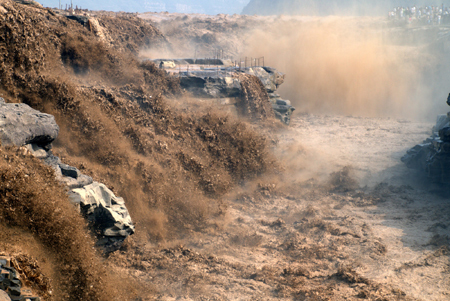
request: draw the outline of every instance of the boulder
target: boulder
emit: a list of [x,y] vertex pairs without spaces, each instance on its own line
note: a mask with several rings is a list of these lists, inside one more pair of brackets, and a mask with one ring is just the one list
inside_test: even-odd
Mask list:
[[58,136],[59,128],[52,115],[42,113],[33,109],[25,104],[8,104],[0,97],[0,136],[2,145],[10,145],[23,146],[33,155],[54,169],[57,179],[66,185],[70,191],[69,196],[73,203],[77,204],[82,212],[91,224],[93,232],[99,235],[98,245],[109,251],[117,250],[125,238],[134,232],[134,228],[123,199],[114,195],[105,185],[94,182],[92,178],[83,174],[76,168],[61,162],[60,158],[54,156],[51,150],[51,142]]
[[439,136],[442,141],[446,142],[450,142],[450,126],[446,126],[439,130]]
[[222,98],[235,98],[240,96],[241,88],[239,79],[236,77],[230,76],[230,73],[222,70],[198,70],[196,71],[182,72],[180,75],[180,83],[181,87],[191,92],[195,95],[199,97],[211,98],[215,99]]
[[447,115],[449,114],[440,114],[442,115],[438,115],[436,120],[436,124],[433,128],[432,133],[432,135],[436,137],[439,136],[439,131],[443,128],[447,126],[450,126],[450,117]]
[[74,167],[61,163],[59,165],[61,172],[62,175],[68,177],[75,178],[75,179],[79,177],[80,175],[80,173],[78,169]]
[[433,148],[433,144],[430,142],[423,141],[425,142],[421,144],[419,144],[408,150],[406,154],[401,158],[401,161],[406,164],[407,167],[412,169],[423,170],[423,172],[426,168],[427,157],[430,152],[431,152]]
[[9,256],[8,258],[2,256],[0,259],[0,301],[12,301],[18,300],[27,301],[38,301],[41,299],[37,296],[33,296],[32,292],[28,289],[22,289],[22,283],[20,279],[19,274],[14,267],[12,267]]
[[25,104],[9,103],[5,103],[4,99],[0,97],[0,137],[2,145],[13,145],[20,146],[28,144],[35,144],[39,146],[45,146],[51,143],[57,137],[59,130],[54,118],[52,115],[46,114],[33,109]]
[[[19,278],[15,269],[8,264],[6,265],[0,264],[0,292],[6,291],[8,297],[16,297],[21,295],[21,292],[20,292],[22,284]],[[7,300],[9,299],[4,299]]]
[[81,24],[81,25],[86,26],[88,24],[89,20],[90,19],[86,16],[80,15],[67,15],[69,16],[65,16],[69,19],[74,20]]
[[253,75],[259,78],[261,82],[262,82],[268,93],[274,93],[278,88],[284,81],[285,75],[282,73],[277,71],[276,69],[268,67],[253,67],[251,68],[246,68],[244,72],[248,74]]
[[93,183],[93,179],[90,177],[81,173],[77,168],[62,163],[60,159],[52,154],[48,154],[48,156],[43,159],[44,163],[50,166],[55,170],[56,176],[59,181],[63,183],[70,189],[81,188],[85,186]]
[[[238,99],[230,103],[235,104],[239,103],[239,99],[242,99],[243,92],[241,79],[244,78],[238,74],[247,74],[257,77],[269,95],[269,100],[271,104],[275,117],[279,119],[286,124],[290,124],[290,119],[292,114],[295,109],[288,100],[281,99],[279,95],[275,93],[278,88],[284,81],[285,75],[273,68],[267,67],[238,68],[234,66],[230,68],[225,67],[207,68],[201,66],[200,69],[193,68],[189,71],[179,73],[181,87],[192,93],[198,97],[214,99]],[[157,60],[153,61],[163,64],[164,60]],[[175,59],[174,63],[179,63]]]
[[43,148],[35,144],[27,144],[25,146],[32,155],[40,159],[46,159],[49,155],[47,151]]
[[74,189],[69,192],[69,198],[71,202],[79,206],[82,213],[90,223],[90,225],[95,231],[99,239],[97,245],[101,247],[106,251],[111,251],[116,249],[116,245],[121,243],[127,236],[134,233],[134,226],[128,213],[123,199],[117,196],[103,184],[94,181],[92,184],[80,188]]
[[64,176],[60,178],[60,181],[66,184],[66,186],[70,189],[74,189],[81,188],[85,186],[89,185],[93,183],[93,179],[89,176],[82,174],[81,174],[76,178],[68,177],[64,177]]
[[446,114],[438,115],[435,125],[432,130],[432,135],[421,143],[408,150],[406,154],[400,160],[405,163],[408,168],[415,169],[419,171],[425,175],[433,182],[444,184],[450,184],[450,113]]

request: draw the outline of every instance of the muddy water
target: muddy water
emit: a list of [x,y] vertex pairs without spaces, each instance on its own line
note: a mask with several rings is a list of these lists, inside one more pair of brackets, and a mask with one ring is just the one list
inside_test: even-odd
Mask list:
[[[423,179],[405,168],[399,159],[407,149],[428,136],[431,124],[398,119],[300,114],[293,119],[292,126],[279,136],[280,142],[277,148],[280,157],[291,162],[285,180],[290,183],[285,187],[278,181],[267,179],[264,185],[277,188],[258,191],[244,190],[226,203],[226,217],[216,219],[209,229],[193,233],[188,239],[161,246],[140,246],[134,255],[126,255],[137,259],[132,269],[122,268],[140,281],[154,285],[156,294],[148,299],[167,300],[359,300],[363,297],[370,300],[448,300],[450,296],[450,253],[448,248],[450,233],[450,198],[440,191],[433,191]],[[325,185],[331,172],[339,171],[343,166],[351,166],[360,187],[341,190],[331,189]],[[344,277],[343,270],[351,273]]]
[[432,191],[434,186],[421,176],[406,168],[399,160],[406,150],[430,135],[431,123],[416,122],[401,119],[381,118],[367,118],[343,116],[317,116],[306,114],[296,118],[292,130],[286,137],[294,136],[291,141],[301,140],[309,142],[304,155],[315,161],[322,161],[324,166],[335,168],[341,166],[352,166],[361,185],[375,186],[374,194],[380,196],[380,203],[366,207],[345,206],[336,212],[339,217],[350,216],[355,220],[365,224],[373,236],[386,246],[386,252],[383,257],[376,258],[357,252],[353,253],[360,273],[381,283],[390,283],[402,290],[410,296],[424,300],[448,300],[450,287],[449,274],[449,257],[448,251],[443,254],[439,247],[448,246],[450,232],[448,228],[450,213],[450,197],[438,190]]
[[[383,19],[370,18],[254,17],[210,17],[203,28],[198,20],[183,19],[186,37],[208,33],[215,34],[220,47],[238,56],[264,56],[267,64],[286,73],[286,81],[279,91],[282,97],[290,99],[297,108],[290,128],[278,135],[279,143],[274,150],[287,167],[282,179],[262,179],[264,189],[244,189],[226,201],[225,217],[217,218],[208,229],[193,234],[189,238],[163,247],[143,246],[135,276],[154,285],[160,300],[450,300],[450,199],[448,193],[405,167],[399,160],[406,150],[429,137],[435,114],[444,113],[450,64],[439,43],[445,41],[448,30],[444,28],[393,28]],[[327,186],[331,173],[341,170],[350,166],[351,176],[357,184],[334,189]],[[179,31],[164,32],[171,42],[179,37]],[[343,175],[344,184],[349,180]]]
[[[291,161],[300,164],[301,171],[309,176],[326,176],[337,168],[347,166],[351,166],[354,170],[361,186],[367,185],[372,186],[382,181],[389,181],[389,183],[404,184],[404,176],[410,173],[400,160],[409,148],[421,142],[431,135],[431,129],[434,124],[429,122],[418,122],[405,119],[388,118],[373,118],[353,116],[325,115],[304,114],[300,113],[295,119],[291,130],[285,135],[282,143],[288,146],[297,144],[303,151],[295,157],[290,157]],[[412,177],[407,178],[412,181]],[[316,164],[318,168],[314,168]]]

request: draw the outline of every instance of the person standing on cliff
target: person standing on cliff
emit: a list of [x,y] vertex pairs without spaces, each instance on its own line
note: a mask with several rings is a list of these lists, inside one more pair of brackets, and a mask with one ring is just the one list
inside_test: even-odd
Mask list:
[[450,107],[450,92],[449,95],[447,99],[447,103]]

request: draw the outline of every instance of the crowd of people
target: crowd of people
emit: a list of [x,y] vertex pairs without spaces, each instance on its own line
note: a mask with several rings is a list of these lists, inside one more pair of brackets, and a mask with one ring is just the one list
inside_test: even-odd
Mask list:
[[418,21],[425,24],[432,25],[437,25],[446,24],[450,23],[450,8],[443,5],[439,6],[430,6],[418,7],[414,6],[410,7],[396,7],[391,11],[389,13],[389,19],[394,20],[403,20],[409,23],[414,21]]

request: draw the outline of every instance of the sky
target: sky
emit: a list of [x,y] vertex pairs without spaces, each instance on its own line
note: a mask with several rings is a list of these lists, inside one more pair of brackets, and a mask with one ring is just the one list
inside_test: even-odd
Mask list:
[[[213,15],[221,13],[230,14],[237,14],[241,13],[243,8],[251,0],[168,0],[164,1],[158,0],[143,0],[139,1],[131,0],[100,0],[96,1],[88,0],[72,0],[74,8],[76,6],[93,10],[121,11],[130,12],[162,12],[166,11],[170,12],[191,13],[203,13]],[[71,4],[71,0],[36,0],[46,7],[57,8],[61,2],[63,8]]]
[[[166,11],[170,12],[187,13],[202,13],[211,15],[215,15],[220,13],[229,14],[240,14],[251,0],[99,0],[95,1],[89,0],[36,0],[44,6],[53,8],[61,5],[63,9],[72,2],[74,6],[95,10],[135,12],[162,12]],[[420,5],[424,3],[428,5],[444,3],[448,4],[449,0],[379,0],[375,1],[371,0],[274,0],[252,0],[251,3],[244,13],[253,14],[289,14],[290,10],[284,11],[277,11],[280,5],[292,3],[300,3],[304,6],[311,6],[324,5],[328,7],[331,5],[345,6],[348,2],[363,4],[370,3],[372,6],[376,4],[383,4],[382,15],[392,7],[399,5],[409,6],[415,4]]]

